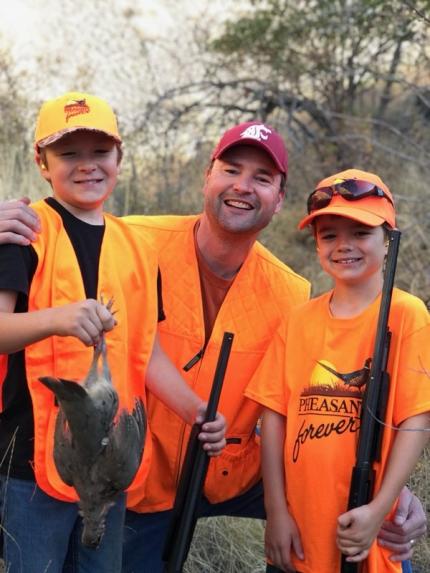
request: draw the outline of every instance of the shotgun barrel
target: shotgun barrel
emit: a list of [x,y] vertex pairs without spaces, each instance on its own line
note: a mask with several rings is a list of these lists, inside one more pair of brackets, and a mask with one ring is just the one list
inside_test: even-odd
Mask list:
[[[165,573],[181,573],[188,554],[197,520],[198,506],[202,496],[204,483],[210,459],[198,438],[201,428],[200,424],[193,424],[182,469],[174,505],[173,513],[164,548],[163,559],[165,563]],[[234,334],[225,331],[223,338],[205,417],[205,422],[213,421],[215,418],[230,353]]]

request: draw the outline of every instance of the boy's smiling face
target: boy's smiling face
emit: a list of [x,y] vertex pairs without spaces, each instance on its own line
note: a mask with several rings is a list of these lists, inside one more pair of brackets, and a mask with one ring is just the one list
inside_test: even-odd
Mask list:
[[72,213],[78,217],[83,214],[87,220],[93,216],[100,221],[104,201],[109,197],[115,186],[119,169],[119,152],[114,139],[101,132],[88,130],[79,130],[64,136],[54,143],[46,147],[41,157],[37,159],[42,176],[51,183],[54,197]]
[[361,283],[365,286],[366,281],[382,281],[382,272],[384,261],[387,251],[383,226],[371,227],[354,220],[339,216],[331,215],[325,215],[315,218],[315,235],[320,263],[323,269],[334,279],[336,284],[355,285]]

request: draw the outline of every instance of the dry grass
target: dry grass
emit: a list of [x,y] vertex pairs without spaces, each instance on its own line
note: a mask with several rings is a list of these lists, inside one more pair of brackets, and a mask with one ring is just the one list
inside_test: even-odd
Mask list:
[[265,565],[263,549],[263,526],[261,521],[253,519],[220,517],[218,518],[207,518],[199,520],[188,560],[184,569],[185,573],[261,573],[265,571]]

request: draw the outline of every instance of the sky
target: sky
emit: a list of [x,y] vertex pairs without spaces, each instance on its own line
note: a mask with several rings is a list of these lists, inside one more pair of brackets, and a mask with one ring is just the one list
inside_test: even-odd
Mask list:
[[195,25],[208,28],[208,33],[214,29],[213,21],[219,22],[241,3],[236,0],[93,0],[89,2],[82,0],[16,0],[12,2],[0,2],[0,49],[7,49],[13,59],[13,69],[21,84],[20,89],[36,108],[42,101],[73,89],[101,94],[112,104],[126,121],[129,109],[137,109],[146,96],[180,81],[184,58],[192,58],[188,39]]
[[[34,38],[34,26],[43,26],[43,21],[47,18],[46,9],[46,3],[39,0],[15,0],[12,2],[0,2],[0,31],[7,36],[15,46],[22,46],[29,47],[30,39]],[[161,19],[169,19],[168,9],[165,6],[163,0],[137,0],[133,3],[122,0],[106,0],[106,5],[113,4],[127,6],[137,6],[146,15],[142,21],[143,26],[151,32],[157,29],[157,25]],[[80,3],[76,2],[76,7],[79,8]]]
[[[79,20],[80,16],[92,12],[87,8],[94,3],[72,1],[59,3],[55,0],[14,0],[14,2],[0,2],[0,45],[6,45],[23,67],[34,65],[34,61],[40,53],[46,49],[50,50],[63,49],[63,42],[66,36],[83,36],[84,43],[86,34],[91,34],[91,28],[85,25],[85,20]],[[130,0],[100,0],[97,4],[101,19],[117,10],[133,9],[136,15],[133,19],[134,23],[140,28],[147,38],[160,37],[168,34],[174,22],[169,12],[169,0],[138,0],[134,2]],[[92,25],[95,26],[99,23],[96,18]]]

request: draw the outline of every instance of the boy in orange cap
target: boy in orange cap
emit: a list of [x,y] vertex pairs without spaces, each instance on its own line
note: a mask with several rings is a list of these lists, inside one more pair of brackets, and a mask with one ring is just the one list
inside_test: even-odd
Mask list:
[[[58,410],[53,394],[37,380],[41,375],[83,380],[92,360],[92,348],[105,332],[112,378],[118,393],[121,407],[131,410],[137,397],[146,403],[145,385],[187,422],[202,421],[205,408],[203,401],[188,387],[161,349],[157,336],[157,321],[163,319],[156,255],[143,239],[121,221],[103,211],[104,203],[114,189],[121,159],[121,141],[115,115],[106,101],[89,94],[71,92],[43,104],[38,117],[35,136],[36,161],[42,176],[52,186],[53,196],[32,205],[40,217],[42,231],[32,246],[3,245],[0,250],[0,356],[0,380],[3,400],[1,418],[0,454],[3,461],[0,474],[5,563],[8,573],[30,573],[70,571],[100,573],[121,571],[122,546],[125,505],[124,495],[109,512],[105,534],[97,550],[85,547],[80,540],[81,519],[79,515],[75,490],[62,481],[53,462],[53,431]],[[219,415],[214,422],[205,425],[200,436],[207,451],[215,455],[224,445],[224,419]],[[151,436],[148,431],[142,463],[127,493],[130,501],[141,498],[151,455]],[[113,299],[117,313],[115,319],[107,306],[97,301]]]
[[[321,267],[333,278],[334,286],[332,290],[292,310],[286,330],[279,332],[260,369],[246,391],[246,395],[264,406],[262,437],[262,458],[267,524],[265,538],[266,554],[270,562],[266,571],[292,570],[302,573],[336,573],[340,571],[341,551],[353,562],[365,561],[367,573],[401,571],[401,564],[389,560],[388,553],[374,542],[385,517],[390,513],[426,442],[428,434],[420,430],[429,427],[430,383],[427,376],[430,369],[430,321],[428,311],[421,300],[401,290],[394,289],[389,320],[392,337],[388,366],[391,381],[381,458],[377,465],[374,499],[368,504],[346,512],[349,488],[360,422],[360,409],[373,349],[383,278],[384,262],[387,250],[386,229],[395,227],[395,212],[393,198],[389,189],[377,175],[351,168],[321,181],[308,199],[308,215],[299,223],[299,228],[312,226]],[[270,375],[277,360],[281,362],[283,375],[280,379]]]

